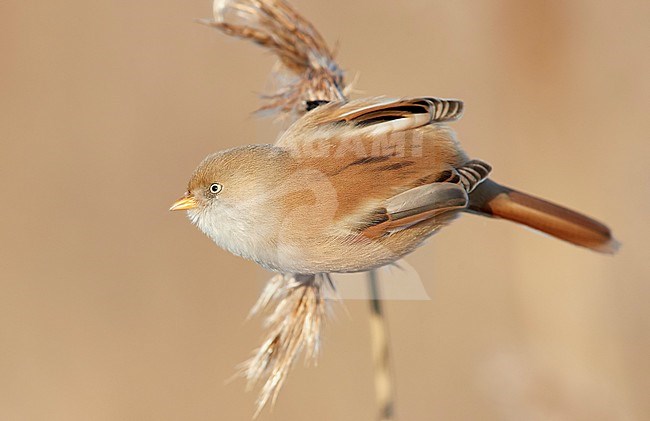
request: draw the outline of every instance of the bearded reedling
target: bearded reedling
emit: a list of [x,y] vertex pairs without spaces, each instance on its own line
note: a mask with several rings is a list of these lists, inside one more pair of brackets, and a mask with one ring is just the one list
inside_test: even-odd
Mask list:
[[191,221],[221,247],[274,271],[307,274],[368,271],[391,263],[412,251],[431,235],[465,211],[512,220],[577,245],[608,253],[615,251],[616,245],[608,228],[588,217],[551,203],[502,186],[488,178],[491,168],[487,163],[467,157],[446,124],[461,117],[462,105],[460,101],[424,97],[398,100],[378,98],[324,104],[309,112],[290,127],[274,145],[247,145],[212,154],[201,163],[191,177],[185,196],[172,206],[171,210],[187,210]]

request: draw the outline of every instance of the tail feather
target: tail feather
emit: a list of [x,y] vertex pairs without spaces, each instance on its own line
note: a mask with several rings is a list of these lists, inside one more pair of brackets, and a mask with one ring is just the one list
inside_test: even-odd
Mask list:
[[609,228],[601,223],[581,214],[563,207],[498,184],[488,179],[483,182],[471,193],[468,211],[487,216],[491,216],[505,219],[525,225],[576,245],[582,246],[599,252],[613,254],[618,250],[619,244],[613,237]]

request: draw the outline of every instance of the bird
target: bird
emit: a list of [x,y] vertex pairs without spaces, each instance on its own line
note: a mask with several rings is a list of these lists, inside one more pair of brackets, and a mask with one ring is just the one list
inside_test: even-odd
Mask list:
[[277,272],[303,274],[358,272],[372,270],[395,262],[422,245],[428,238],[462,214],[469,213],[516,222],[573,244],[603,253],[614,253],[619,246],[607,226],[587,216],[528,194],[504,186],[490,179],[492,167],[482,160],[472,159],[464,152],[450,124],[463,116],[464,106],[461,100],[430,97],[400,98],[373,97],[353,100],[312,102],[306,105],[307,112],[290,126],[275,143],[241,146],[211,154],[202,161],[191,176],[185,194],[170,207],[171,211],[186,211],[191,222],[223,249]]

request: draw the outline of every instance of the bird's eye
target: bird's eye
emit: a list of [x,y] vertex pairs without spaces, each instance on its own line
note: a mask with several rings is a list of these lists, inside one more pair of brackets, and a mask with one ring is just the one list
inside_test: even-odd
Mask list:
[[223,188],[224,187],[220,184],[218,183],[214,183],[210,185],[209,189],[212,194],[217,194],[221,192]]

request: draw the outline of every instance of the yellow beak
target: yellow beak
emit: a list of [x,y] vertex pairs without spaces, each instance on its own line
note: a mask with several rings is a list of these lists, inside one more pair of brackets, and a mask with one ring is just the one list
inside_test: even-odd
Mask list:
[[197,202],[194,196],[188,193],[178,200],[171,206],[169,210],[172,211],[188,210],[193,209],[197,207]]

